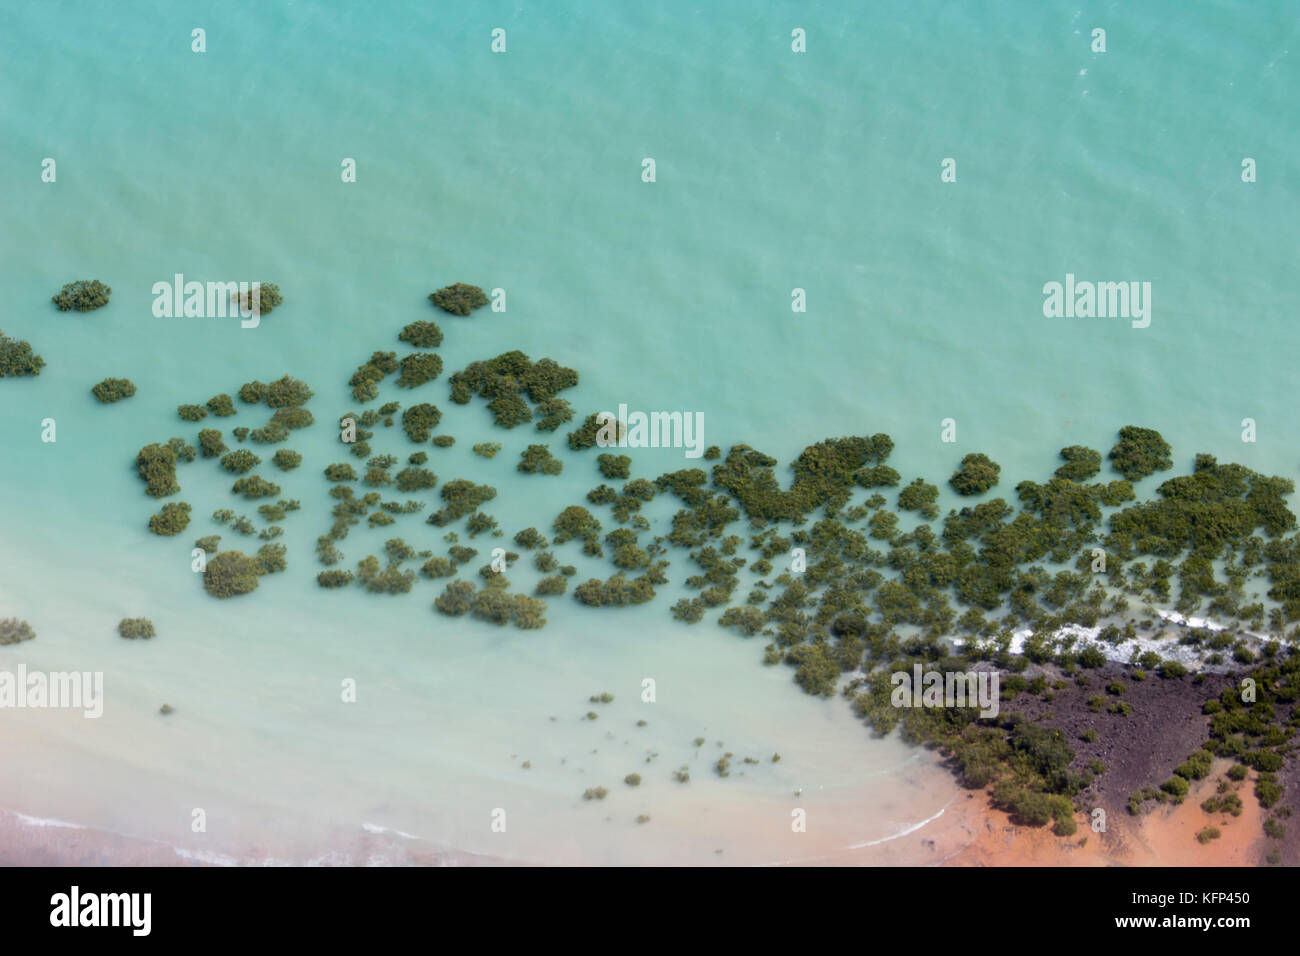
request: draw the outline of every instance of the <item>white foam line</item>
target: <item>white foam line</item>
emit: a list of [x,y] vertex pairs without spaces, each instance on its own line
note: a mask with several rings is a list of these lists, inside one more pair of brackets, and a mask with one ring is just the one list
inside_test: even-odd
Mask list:
[[26,825],[38,827],[52,827],[65,828],[79,830],[87,829],[85,826],[73,823],[51,819],[40,818],[10,811],[15,818]]
[[369,833],[376,834],[392,833],[407,839],[416,840],[421,840],[422,838],[394,828],[390,828],[366,822],[362,822],[361,827]]
[[222,854],[209,851],[192,851],[169,845],[173,853],[181,858],[207,864],[231,867],[239,865],[239,861],[232,857]]
[[897,839],[912,833],[939,818],[943,815],[952,800],[931,817],[907,827],[896,833],[879,839],[851,845],[847,849],[853,850],[877,845]]
[[[951,804],[954,797],[935,814],[927,819],[911,825],[894,834],[878,839],[848,846],[845,850],[852,850],[864,848],[892,841],[917,831],[932,822],[940,818]],[[810,858],[799,858],[769,862],[757,864],[758,868],[792,865],[798,865],[830,859],[838,859],[844,851]]]

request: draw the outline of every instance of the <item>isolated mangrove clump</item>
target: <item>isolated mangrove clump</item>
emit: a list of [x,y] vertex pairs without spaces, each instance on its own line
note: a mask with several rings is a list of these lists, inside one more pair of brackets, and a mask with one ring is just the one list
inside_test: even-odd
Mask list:
[[500,452],[503,446],[498,442],[482,442],[472,446],[473,453],[479,456],[490,459]]
[[630,475],[631,458],[626,455],[600,454],[597,459],[597,463],[602,476],[608,479],[628,479]]
[[557,475],[561,473],[564,464],[552,456],[547,446],[538,444],[528,446],[521,456],[521,460],[517,465],[517,470],[526,474],[536,474]]
[[1126,426],[1119,431],[1119,439],[1108,454],[1114,468],[1129,481],[1137,481],[1159,470],[1166,470],[1172,467],[1171,448],[1158,431],[1136,426]]
[[455,444],[455,436],[445,435],[436,435],[432,440],[432,444],[437,447],[444,448],[450,447]]
[[121,620],[118,626],[118,632],[121,637],[128,639],[149,639],[156,636],[155,625],[147,618],[129,618]]
[[0,378],[15,377],[38,376],[45,363],[42,358],[34,353],[29,342],[17,340],[7,337],[0,329]]
[[192,404],[184,404],[179,406],[177,410],[179,417],[188,422],[197,422],[208,416],[208,411],[204,406]]
[[950,483],[960,495],[975,495],[980,494],[997,484],[1000,472],[1000,466],[983,453],[973,453],[965,456],[962,460],[959,469],[950,477]]
[[265,497],[277,497],[281,491],[279,486],[254,475],[239,479],[232,485],[232,492],[248,499],[253,499]]
[[480,287],[459,282],[430,293],[429,298],[433,304],[446,312],[463,317],[469,316],[472,311],[489,304],[490,300]]
[[278,450],[274,455],[272,459],[273,463],[283,471],[288,471],[298,467],[302,463],[303,457],[300,453],[290,450]]
[[536,528],[530,527],[516,533],[513,540],[519,546],[529,550],[540,547],[542,548],[546,547],[548,543],[546,538],[537,531]]
[[108,304],[112,289],[98,280],[79,280],[67,284],[51,299],[60,311],[76,311],[83,312],[95,310]]
[[190,521],[190,504],[183,502],[171,502],[163,505],[160,513],[151,516],[148,524],[149,530],[155,534],[163,536],[173,536],[185,530]]
[[[283,297],[277,284],[261,282],[259,287],[258,308],[258,315],[268,315],[283,302]],[[237,299],[241,308],[246,311],[251,311],[253,307],[253,291],[251,288]]]
[[435,322],[422,320],[406,325],[398,336],[398,339],[417,348],[435,348],[441,345],[443,339],[443,335],[440,328]]
[[122,378],[107,378],[91,388],[93,396],[101,403],[110,404],[135,395],[136,387],[130,380]]
[[328,570],[320,572],[317,576],[318,586],[325,588],[340,588],[350,585],[354,579],[353,572],[346,570]]
[[157,498],[166,497],[179,492],[180,487],[176,480],[175,466],[177,457],[175,449],[168,445],[152,443],[139,450],[136,461],[140,477],[146,482],[146,495]]
[[14,618],[0,619],[0,646],[14,644],[24,641],[34,639],[36,635],[34,630],[28,622]]
[[224,599],[249,593],[256,589],[263,569],[258,560],[239,551],[223,551],[207,562],[204,574],[204,588],[213,597]]

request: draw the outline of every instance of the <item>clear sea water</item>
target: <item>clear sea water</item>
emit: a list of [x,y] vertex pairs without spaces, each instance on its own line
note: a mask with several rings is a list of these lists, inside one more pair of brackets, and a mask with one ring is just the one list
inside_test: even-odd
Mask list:
[[[1049,475],[1064,444],[1106,448],[1126,423],[1159,428],[1185,468],[1199,451],[1293,478],[1300,469],[1291,399],[1300,142],[1293,116],[1300,21],[1294,4],[913,3],[909,4],[259,3],[44,3],[0,9],[0,329],[31,341],[49,365],[38,379],[0,381],[0,613],[31,620],[39,639],[2,650],[4,666],[105,671],[105,717],[10,710],[0,721],[0,806],[240,858],[317,859],[365,824],[402,830],[430,847],[538,862],[777,862],[859,847],[868,855],[947,806],[956,789],[925,755],[869,736],[844,702],[803,696],[784,667],[763,668],[761,642],[668,616],[691,564],[675,553],[671,586],[649,607],[594,611],[554,599],[545,631],[525,632],[435,614],[428,580],[404,598],[319,590],[313,543],[329,526],[324,464],[341,459],[329,423],[354,405],[345,384],[353,369],[417,318],[441,323],[447,372],[513,347],[580,369],[574,408],[703,411],[707,444],[748,443],[785,461],[822,437],[889,432],[902,477],[943,478],[967,451],[986,451],[1003,465],[1003,488]],[[141,444],[196,433],[174,407],[289,373],[311,382],[318,425],[289,442],[307,461],[279,483],[304,506],[284,522],[290,567],[245,599],[216,603],[189,569],[189,548],[219,506],[245,511],[212,461],[183,466],[179,478],[196,519],[178,539],[155,538],[132,457]],[[500,494],[486,509],[508,533],[549,521],[600,481],[593,459],[552,442],[564,475],[523,477],[512,466],[537,432],[495,430],[483,405],[452,406],[442,380],[419,391],[442,408],[454,449],[428,449],[438,476],[490,482]],[[286,303],[254,330],[225,319],[155,319],[151,286],[179,272],[199,281],[264,279],[280,284]],[[1153,321],[1044,318],[1042,286],[1065,278],[1153,283]],[[507,290],[508,310],[463,320],[433,313],[426,294],[455,280]],[[415,516],[344,540],[349,566],[395,534],[442,553],[441,533]],[[96,276],[114,287],[110,307],[87,315],[55,312],[48,299],[65,281]],[[123,404],[98,406],[87,390],[106,375],[131,377],[140,391]],[[631,450],[637,475],[694,465],[675,450]],[[118,619],[148,615],[160,632],[150,643],[119,640]],[[405,436],[378,428],[375,453],[410,454]],[[610,573],[568,545],[561,555],[591,573]],[[485,439],[506,445],[492,462],[468,450]],[[790,811],[809,810],[809,833],[790,834]],[[724,752],[735,753],[729,779],[709,769]],[[343,679],[358,681],[357,704],[339,702]],[[190,832],[194,807],[208,811],[207,833]],[[807,30],[807,53],[791,52],[791,29]],[[490,52],[494,27],[507,30],[507,53]],[[190,52],[193,28],[206,29],[207,53]],[[941,183],[941,160],[957,160],[957,182]],[[57,160],[57,183],[40,181],[43,158]],[[343,158],[357,160],[357,183],[340,181]],[[1257,161],[1258,182],[1241,182],[1243,157]],[[211,427],[264,423],[246,411]],[[645,677],[657,681],[656,703],[638,700]],[[1258,442],[1241,442],[1242,419],[1256,420]],[[1107,53],[1091,51],[1093,28],[1107,30]],[[806,289],[807,312],[791,312],[792,289]],[[601,804],[580,799],[594,785],[612,791]],[[641,181],[643,158],[656,160],[657,182]],[[45,418],[57,421],[57,442],[40,441]],[[957,442],[940,441],[945,418],[956,420]],[[523,567],[509,576],[528,589],[537,574]],[[493,810],[506,810],[506,833],[491,831]],[[415,401],[389,383],[380,400]]]

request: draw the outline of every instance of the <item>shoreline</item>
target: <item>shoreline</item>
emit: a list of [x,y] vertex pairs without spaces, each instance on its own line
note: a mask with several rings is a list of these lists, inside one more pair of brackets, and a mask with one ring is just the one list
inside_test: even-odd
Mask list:
[[[1262,812],[1255,801],[1243,801],[1243,815],[1233,818],[1200,810],[1199,802],[1214,791],[1211,779],[1199,781],[1183,805],[1161,808],[1140,818],[1121,816],[1103,833],[1092,833],[1084,820],[1074,837],[1057,837],[1049,827],[1018,826],[983,793],[968,792],[953,799],[940,813],[903,833],[872,844],[893,843],[901,854],[917,853],[917,859],[906,863],[863,858],[867,846],[854,846],[824,856],[751,865],[776,867],[843,866],[1043,867],[1048,866],[1263,866]],[[276,856],[255,845],[242,857],[185,848],[63,821],[46,820],[0,809],[0,865],[11,867],[185,866],[320,866],[501,867],[550,865],[454,850],[438,850],[419,838],[365,823],[349,838],[342,839],[299,860]],[[1194,837],[1206,825],[1219,826],[1224,836],[1205,845]]]
[[[1265,813],[1251,794],[1255,774],[1235,785],[1242,796],[1242,814],[1206,813],[1199,804],[1216,791],[1216,782],[1232,761],[1219,759],[1208,777],[1195,782],[1183,804],[1162,806],[1136,817],[1117,807],[1107,811],[1105,832],[1094,832],[1086,815],[1076,814],[1077,833],[1058,837],[1049,826],[1016,825],[1007,813],[995,807],[989,791],[960,790],[933,815],[885,837],[805,857],[744,864],[758,867],[843,866],[1045,867],[1056,866],[1262,866],[1269,842],[1260,830]],[[597,864],[573,859],[540,862],[439,847],[424,838],[368,822],[349,829],[337,827],[328,838],[284,846],[257,839],[243,852],[225,852],[185,847],[62,820],[45,819],[8,809],[0,809],[0,866],[162,866],[308,866],[581,866]],[[1221,829],[1221,838],[1200,843],[1195,835],[1208,825]],[[720,856],[717,865],[732,865]]]

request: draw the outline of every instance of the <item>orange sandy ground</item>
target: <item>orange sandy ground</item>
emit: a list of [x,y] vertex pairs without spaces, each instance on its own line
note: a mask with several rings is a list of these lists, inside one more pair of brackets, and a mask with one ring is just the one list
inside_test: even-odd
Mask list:
[[[962,828],[969,832],[972,841],[942,862],[947,866],[1261,866],[1266,842],[1262,832],[1263,812],[1253,793],[1254,774],[1234,785],[1243,805],[1241,816],[1204,812],[1199,804],[1214,793],[1230,762],[1216,760],[1213,772],[1203,780],[1193,782],[1188,798],[1180,805],[1147,803],[1153,809],[1136,818],[1124,811],[1108,814],[1106,832],[1092,833],[1089,821],[1077,816],[1078,832],[1068,839],[1055,836],[1049,827],[1033,828],[1012,825],[1006,814],[989,806],[986,798],[976,797],[953,807]],[[1223,836],[1204,845],[1195,836],[1208,825],[1218,827]]]

